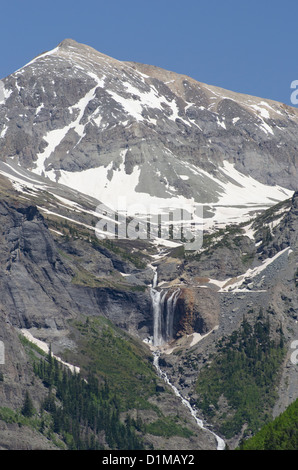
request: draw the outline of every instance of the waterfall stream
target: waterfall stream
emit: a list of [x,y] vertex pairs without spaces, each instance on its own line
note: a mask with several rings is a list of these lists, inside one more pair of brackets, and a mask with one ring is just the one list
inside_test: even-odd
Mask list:
[[[169,380],[166,373],[162,371],[159,365],[159,360],[160,352],[158,348],[173,338],[173,323],[176,304],[181,290],[177,287],[169,296],[167,291],[162,293],[157,290],[158,283],[157,280],[157,270],[155,270],[152,286],[150,292],[152,301],[153,315],[153,346],[157,348],[153,353],[154,360],[153,362],[158,374],[172,389],[177,397],[179,397],[183,405],[187,407],[200,428],[209,432],[214,436],[217,442],[217,450],[225,450],[225,442],[211,430],[205,427],[202,420],[197,417],[196,410],[192,407],[187,399],[183,397],[176,387]],[[163,314],[166,313],[166,317],[164,322]]]
[[225,450],[225,441],[218,436],[212,431],[204,426],[203,421],[197,417],[197,413],[195,409],[191,405],[187,399],[183,397],[176,387],[172,384],[168,378],[166,373],[162,371],[159,365],[159,352],[154,352],[153,354],[154,358],[153,362],[158,374],[172,389],[177,397],[179,397],[183,405],[187,407],[199,427],[204,430],[211,433],[217,441],[217,450]]
[[150,292],[152,302],[153,316],[153,345],[158,347],[173,339],[174,331],[173,332],[175,310],[180,291],[180,288],[176,288],[173,292],[167,290],[161,291],[157,290],[157,271],[155,270],[152,286]]
[[165,333],[165,337],[166,341],[173,339],[173,333],[174,335],[173,327],[174,317],[176,304],[180,293],[180,288],[178,288],[171,294],[167,300],[166,305],[166,318]]

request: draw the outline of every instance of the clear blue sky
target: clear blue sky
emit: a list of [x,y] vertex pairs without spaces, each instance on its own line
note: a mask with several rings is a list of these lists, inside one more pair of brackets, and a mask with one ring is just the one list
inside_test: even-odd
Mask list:
[[290,104],[291,82],[298,79],[298,0],[292,0],[203,0],[96,0],[74,1],[12,0],[3,2],[0,8],[1,17],[0,30],[1,47],[0,78],[4,78],[40,53],[53,48],[65,38],[71,38],[91,46],[100,51],[117,59],[147,63],[188,75],[199,81],[236,91],[276,100]]

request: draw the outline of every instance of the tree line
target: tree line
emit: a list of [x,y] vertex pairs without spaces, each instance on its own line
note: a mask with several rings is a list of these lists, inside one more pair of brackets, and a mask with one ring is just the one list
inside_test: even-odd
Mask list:
[[[34,363],[34,371],[48,389],[48,394],[41,404],[41,412],[45,418],[41,427],[45,426],[46,420],[50,416],[52,432],[57,433],[71,450],[82,450],[117,449],[121,450],[144,449],[142,438],[136,433],[137,424],[128,415],[123,423],[120,417],[120,402],[115,393],[111,391],[107,381],[100,385],[96,376],[90,374],[85,380],[80,374],[72,372],[51,355],[51,350],[46,358]],[[33,413],[30,403],[30,398],[27,394],[23,407],[23,414]]]
[[[220,432],[228,438],[240,434],[245,424],[247,434],[254,433],[263,425],[271,419],[271,411],[276,399],[276,387],[279,370],[285,354],[284,339],[281,329],[273,336],[268,314],[266,317],[261,310],[255,322],[250,322],[244,317],[241,327],[233,332],[230,336],[219,341],[216,352],[210,364],[201,371],[196,384],[196,391],[198,395],[197,405],[210,420],[216,422]],[[225,405],[219,405],[224,399]]]

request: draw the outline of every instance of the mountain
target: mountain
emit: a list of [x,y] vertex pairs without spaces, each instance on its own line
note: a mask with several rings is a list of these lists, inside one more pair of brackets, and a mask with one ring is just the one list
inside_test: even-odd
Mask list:
[[[226,91],[153,66],[117,61],[69,38],[3,80],[3,98],[0,104],[0,222],[3,233],[0,241],[1,325],[0,342],[6,353],[0,367],[0,447],[4,449],[51,449],[64,448],[192,450],[235,448],[298,398],[297,374],[292,356],[298,335],[297,256],[298,201],[297,184],[297,110],[279,103]],[[172,207],[183,209],[190,204],[203,209],[204,223],[202,246],[197,250],[187,250],[183,237],[177,240],[170,237],[105,237],[98,231],[99,207],[105,207],[107,222],[120,201],[125,199],[131,216],[153,206],[163,212]]]
[[204,205],[205,228],[237,220],[241,215],[246,218],[260,208],[290,197],[296,188],[297,174],[297,136],[298,111],[280,103],[235,93],[198,82],[188,77],[147,65],[118,61],[67,38],[54,49],[39,56],[3,80],[4,90],[0,118],[1,145],[0,150],[3,162],[14,164],[89,195],[116,209],[123,194],[130,209],[136,202],[145,206],[175,207],[192,202]]

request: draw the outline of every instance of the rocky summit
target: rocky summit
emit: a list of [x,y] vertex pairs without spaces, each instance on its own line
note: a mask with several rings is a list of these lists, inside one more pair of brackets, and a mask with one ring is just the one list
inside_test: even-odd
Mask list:
[[[296,353],[298,336],[298,261],[297,257],[298,205],[297,178],[298,110],[283,104],[218,88],[150,65],[119,61],[68,38],[51,51],[45,52],[1,81],[0,112],[0,289],[0,449],[197,450],[234,449],[282,412],[298,398]],[[162,231],[153,237],[110,236],[97,228],[103,214],[97,209],[104,206],[107,225],[121,203],[128,209],[127,232],[133,215],[155,207],[159,211],[191,205],[203,209],[203,235],[199,249],[186,249],[185,237],[163,237]],[[112,221],[119,229],[120,214]],[[176,223],[172,222],[167,233],[171,235]]]
[[290,197],[297,184],[297,136],[298,114],[296,109],[276,102],[239,94],[204,84],[187,77],[152,66],[115,60],[71,39],[66,39],[53,50],[43,53],[4,80],[4,95],[0,111],[1,159],[9,164],[15,163],[21,167],[94,197],[103,203],[116,207],[125,193],[126,203],[130,207],[137,202],[145,205],[156,204],[160,207],[180,206],[190,201],[205,205],[205,222],[208,227],[235,220],[242,215],[246,218],[257,209]]

